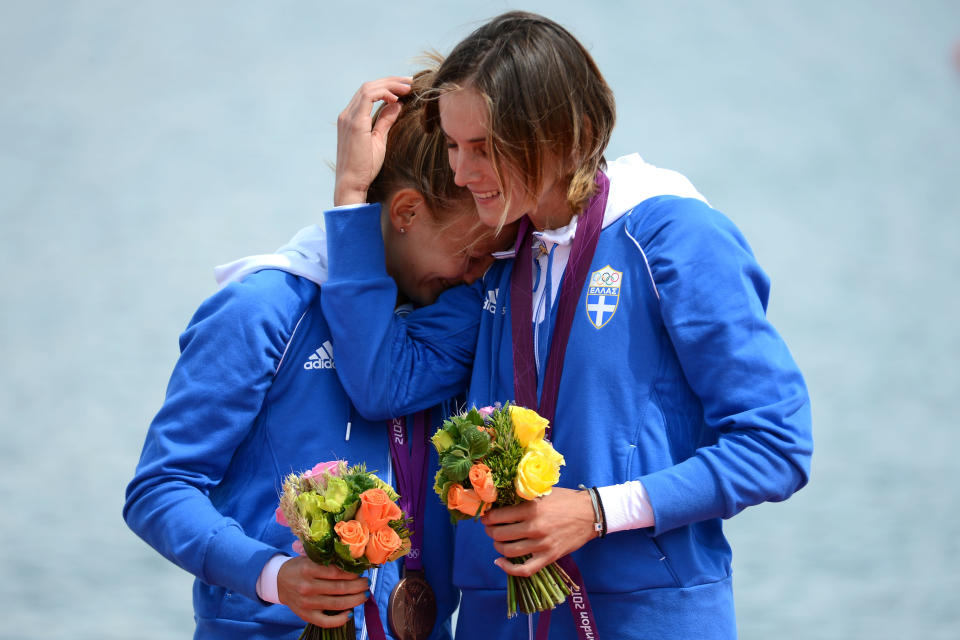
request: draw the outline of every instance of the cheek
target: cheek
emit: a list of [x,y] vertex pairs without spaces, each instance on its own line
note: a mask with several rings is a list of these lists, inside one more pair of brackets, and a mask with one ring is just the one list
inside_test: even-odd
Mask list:
[[487,157],[477,162],[478,170],[487,180],[495,182],[499,185],[499,181],[498,179],[492,163]]
[[408,266],[411,278],[417,282],[439,277],[446,278],[456,275],[456,260],[451,254],[449,246],[450,240],[441,233],[417,245],[416,251],[411,254]]
[[438,256],[433,264],[435,273],[445,278],[453,278],[459,276],[462,269],[463,261],[459,258],[448,255]]
[[523,182],[518,179],[513,179],[508,182],[506,190],[510,195],[512,202],[519,204],[520,203],[530,203],[532,199],[526,188],[523,186]]
[[466,257],[462,250],[462,244],[458,242],[453,242],[448,238],[438,239],[433,252],[433,264],[437,273],[447,278],[454,278],[460,276],[466,263]]
[[501,223],[506,224],[513,224],[532,209],[530,200],[522,190],[512,190],[504,200],[503,207],[493,219],[484,221],[489,227],[494,228],[498,227]]

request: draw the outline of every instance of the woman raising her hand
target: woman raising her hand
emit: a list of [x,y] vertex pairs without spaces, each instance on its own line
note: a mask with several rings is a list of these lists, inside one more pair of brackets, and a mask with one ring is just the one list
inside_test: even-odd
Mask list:
[[[469,381],[468,405],[483,406],[510,401],[537,410],[551,420],[553,446],[567,458],[559,486],[549,495],[530,503],[489,512],[481,522],[463,521],[456,530],[454,581],[462,591],[457,638],[526,638],[532,631],[523,621],[502,619],[506,572],[523,576],[567,555],[579,566],[589,606],[580,597],[531,623],[551,638],[735,638],[730,549],[721,522],[755,503],[784,500],[807,482],[812,445],[809,400],[804,381],[786,345],[765,316],[770,284],[738,229],[676,172],[657,169],[634,154],[607,164],[603,156],[614,122],[614,97],[587,51],[564,28],[541,16],[512,11],[482,26],[455,47],[436,73],[426,109],[427,128],[443,130],[456,185],[470,190],[477,220],[492,228],[520,222],[515,258],[496,262],[473,286],[452,288],[431,305],[400,319],[391,314],[393,292],[382,266],[371,259],[382,251],[374,231],[378,214],[370,207],[328,211],[331,275],[322,304],[338,349],[352,362],[338,373],[359,410],[370,415],[401,414],[430,402],[437,388],[459,377]],[[476,349],[471,366],[446,347],[448,337],[476,333]],[[596,518],[590,498],[599,497],[601,516]],[[367,312],[360,318],[344,311],[359,306]],[[530,555],[517,566],[505,559]]]

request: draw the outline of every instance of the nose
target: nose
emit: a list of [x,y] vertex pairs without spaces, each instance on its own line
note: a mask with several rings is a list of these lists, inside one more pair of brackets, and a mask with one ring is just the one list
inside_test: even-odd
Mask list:
[[449,157],[450,166],[454,173],[454,181],[457,186],[464,187],[469,184],[474,173],[473,168],[473,164],[469,158],[470,154],[457,151],[451,151]]

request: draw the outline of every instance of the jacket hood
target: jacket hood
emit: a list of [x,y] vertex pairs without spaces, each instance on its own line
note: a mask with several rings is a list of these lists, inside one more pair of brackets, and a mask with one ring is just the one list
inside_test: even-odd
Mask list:
[[272,254],[253,255],[214,267],[214,275],[218,284],[222,288],[231,282],[240,281],[249,274],[265,269],[277,269],[305,278],[319,285],[323,284],[328,278],[328,268],[325,230],[318,225],[312,225],[302,229],[287,243]]
[[604,171],[610,180],[610,189],[604,214],[603,228],[607,227],[642,202],[654,197],[666,195],[697,199],[707,203],[706,199],[685,176],[676,171],[660,168],[648,163],[638,154],[634,153],[619,158],[609,163]]

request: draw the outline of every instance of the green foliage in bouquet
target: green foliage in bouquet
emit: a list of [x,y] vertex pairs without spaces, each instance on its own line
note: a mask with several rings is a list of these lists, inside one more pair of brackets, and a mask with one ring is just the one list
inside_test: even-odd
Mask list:
[[[343,461],[332,461],[318,464],[302,474],[292,474],[286,477],[276,516],[279,523],[290,527],[297,537],[303,553],[318,564],[335,566],[355,574],[397,559],[410,551],[411,520],[397,505],[398,494],[362,464],[350,467]],[[355,624],[351,618],[345,625],[333,628],[322,628],[309,623],[298,640],[356,640]]]
[[[337,523],[354,521],[361,508],[361,496],[373,489],[380,489],[391,503],[400,498],[392,487],[367,470],[363,463],[349,468],[340,460],[334,464],[324,463],[301,475],[291,474],[286,478],[279,508],[291,529],[298,537],[305,553],[314,562],[325,565],[333,564],[347,571],[359,573],[376,565],[365,554],[354,558],[349,544],[341,541],[335,530]],[[406,552],[409,548],[411,519],[397,509],[400,516],[385,523],[405,544],[399,551]]]
[[[467,518],[477,518],[493,507],[505,507],[548,495],[559,480],[559,467],[564,464],[563,458],[544,437],[548,421],[535,411],[507,403],[502,407],[474,408],[462,414],[450,417],[432,437],[432,443],[438,452],[439,468],[435,477],[434,490],[446,506],[454,523]],[[528,613],[547,610],[563,602],[576,587],[572,580],[557,563],[551,563],[527,579],[508,575],[507,616],[512,617],[519,612]],[[509,559],[515,563],[523,563],[529,556]]]

